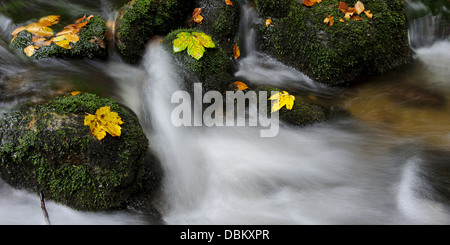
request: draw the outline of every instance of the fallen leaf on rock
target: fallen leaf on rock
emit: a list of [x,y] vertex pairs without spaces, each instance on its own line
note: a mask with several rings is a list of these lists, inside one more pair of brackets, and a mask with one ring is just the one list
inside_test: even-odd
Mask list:
[[265,23],[266,27],[270,27],[269,26],[272,22],[272,20],[271,19],[267,19]]
[[346,13],[347,9],[349,8],[347,4],[344,2],[338,2],[338,8],[344,13]]
[[351,18],[352,20],[357,21],[362,21],[363,19],[363,18],[359,16],[353,15]]
[[202,8],[195,8],[192,14],[192,16],[191,21],[196,23],[201,24],[203,20],[203,16],[200,15],[202,11]]
[[35,53],[35,49],[33,45],[29,45],[24,49],[24,53],[29,57],[30,57]]
[[325,22],[323,23],[329,26],[333,26],[334,22],[334,17],[331,15],[330,15],[326,17],[323,22]]
[[235,59],[238,59],[240,56],[240,50],[238,45],[236,43],[233,48],[233,54]]
[[231,0],[225,0],[225,3],[228,5],[233,6],[233,4]]
[[369,19],[372,19],[373,15],[372,12],[371,14],[369,9],[368,11],[364,11],[364,12]]
[[98,109],[95,115],[90,114],[85,117],[84,121],[84,125],[89,126],[91,132],[98,140],[102,140],[106,135],[108,132],[111,136],[116,137],[121,135],[121,128],[119,125],[124,124],[120,117],[118,113],[110,111],[110,106],[106,106]]
[[303,0],[302,4],[309,7],[314,5],[316,2],[317,1],[309,0]]
[[73,96],[75,96],[83,92],[79,91],[72,91],[71,94]]
[[295,99],[295,96],[289,94],[288,92],[284,91],[271,96],[269,99],[270,100],[275,100],[273,104],[272,103],[272,108],[271,113],[275,112],[279,110],[284,106],[286,106],[286,109],[291,110],[293,107]]
[[363,3],[361,1],[357,1],[359,2],[356,2],[355,7],[356,12],[358,15],[362,13],[363,12],[365,8]]
[[189,55],[198,60],[202,57],[205,51],[205,48],[214,48],[215,46],[214,42],[212,41],[211,37],[201,32],[191,32],[193,33],[185,32],[181,32],[177,34],[177,38],[173,42],[173,50],[175,53],[180,52],[186,49]]
[[247,89],[248,87],[245,83],[238,81],[236,81],[232,84],[236,85],[237,89],[240,91]]

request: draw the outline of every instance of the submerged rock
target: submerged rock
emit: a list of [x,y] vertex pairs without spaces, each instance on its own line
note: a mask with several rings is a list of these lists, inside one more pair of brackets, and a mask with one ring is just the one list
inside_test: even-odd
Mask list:
[[[82,93],[75,96],[68,96],[56,98],[46,104],[38,106],[25,106],[5,116],[0,122],[1,131],[0,136],[0,173],[3,180],[16,188],[40,192],[47,198],[81,210],[101,210],[123,208],[127,206],[135,195],[151,191],[156,187],[158,177],[152,171],[152,165],[145,161],[149,143],[142,129],[136,116],[113,100],[86,93]],[[113,137],[108,134],[101,142],[90,132],[89,127],[84,125],[84,119],[87,114],[95,114],[98,108],[110,105],[112,111],[117,112],[123,121],[120,137]]]
[[[382,0],[367,0],[363,1],[366,10],[373,14],[372,20],[362,12],[359,16],[363,19],[359,21],[345,19],[344,14],[338,7],[338,1],[324,0],[310,7],[304,6],[301,1],[289,0],[272,1],[268,0],[256,0],[256,6],[262,18],[259,30],[259,48],[282,62],[303,72],[314,80],[329,85],[337,85],[350,82],[360,75],[367,74],[378,74],[392,69],[412,61],[412,52],[408,42],[407,25],[405,15],[405,4],[403,0],[386,1]],[[324,19],[330,15],[334,16],[334,24],[331,26],[324,24]],[[263,22],[269,18],[273,21],[267,28]],[[353,6],[357,0],[345,1],[349,6]]]
[[197,60],[188,54],[187,50],[175,53],[173,50],[173,42],[177,37],[178,34],[182,32],[202,32],[197,29],[179,29],[168,34],[163,40],[162,45],[168,52],[173,54],[174,59],[180,68],[188,73],[185,77],[185,89],[189,91],[193,89],[193,84],[198,82],[202,83],[203,90],[204,92],[213,90],[216,91],[223,91],[224,87],[231,76],[232,66],[230,61],[223,49],[221,47],[218,41],[212,38],[213,43],[215,44],[215,48],[206,48],[203,57]]
[[[71,48],[69,49],[64,48],[57,45],[53,42],[49,45],[45,45],[39,48],[34,50],[34,54],[29,58],[36,59],[40,59],[52,57],[61,57],[59,58],[73,57],[80,58],[84,57],[93,58],[103,58],[107,56],[107,52],[105,42],[106,42],[105,37],[107,30],[105,22],[101,16],[95,16],[88,21],[87,25],[82,28],[81,29],[78,34],[79,40],[70,44]],[[25,30],[20,32],[10,45],[12,49],[16,50],[20,53],[24,54],[24,49],[29,45],[33,45],[33,34]]]
[[117,48],[126,62],[133,63],[137,63],[142,57],[144,53],[146,43],[153,35],[165,35],[172,30],[183,27],[185,23],[187,16],[193,5],[193,0],[182,1],[176,0],[132,0],[121,8],[118,15],[116,23],[116,30],[115,35]]

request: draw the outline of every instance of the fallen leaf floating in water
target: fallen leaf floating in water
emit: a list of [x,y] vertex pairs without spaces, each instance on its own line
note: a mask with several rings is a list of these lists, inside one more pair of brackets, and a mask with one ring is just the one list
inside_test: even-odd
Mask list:
[[193,33],[185,32],[181,32],[177,34],[177,38],[173,42],[173,52],[177,53],[187,49],[188,54],[197,60],[203,57],[204,52],[206,51],[205,48],[214,48],[215,45],[210,36],[206,35],[205,33],[199,32],[191,32]]
[[238,91],[241,91],[246,89],[249,88],[245,83],[239,81],[235,81],[233,84],[237,87]]
[[235,59],[238,59],[240,56],[240,50],[238,45],[236,43],[233,48],[233,55]]
[[291,110],[293,107],[295,99],[295,96],[289,94],[288,92],[284,91],[271,96],[269,99],[270,100],[275,100],[272,105],[272,109],[271,111],[272,113],[277,111],[281,109],[284,106],[286,106],[286,109]]
[[95,115],[90,114],[85,117],[84,121],[84,125],[89,126],[91,132],[98,140],[102,140],[106,135],[108,132],[111,136],[116,137],[121,135],[121,128],[119,125],[124,124],[120,117],[118,113],[110,111],[110,106],[106,106],[98,109]]
[[233,4],[231,0],[225,0],[225,3],[228,5],[233,6]]
[[331,15],[327,16],[324,20],[324,24],[328,25],[329,26],[333,26],[334,22],[334,17]]

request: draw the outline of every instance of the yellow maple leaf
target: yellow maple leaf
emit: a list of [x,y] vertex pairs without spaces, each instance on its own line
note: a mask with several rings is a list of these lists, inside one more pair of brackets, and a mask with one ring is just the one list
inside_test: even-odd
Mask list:
[[124,124],[120,117],[118,113],[110,111],[110,106],[106,106],[98,109],[95,115],[90,114],[86,116],[84,121],[84,125],[89,126],[91,132],[98,140],[102,140],[106,135],[108,132],[111,136],[116,137],[121,135],[121,128],[119,125]]
[[289,94],[288,92],[284,91],[271,96],[269,99],[270,100],[275,100],[273,104],[272,103],[272,108],[271,113],[275,112],[279,110],[284,106],[286,106],[286,109],[291,110],[293,107],[295,99],[295,96]]

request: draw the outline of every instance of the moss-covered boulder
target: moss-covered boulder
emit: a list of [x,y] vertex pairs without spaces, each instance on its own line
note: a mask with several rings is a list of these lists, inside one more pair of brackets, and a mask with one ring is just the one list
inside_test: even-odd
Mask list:
[[232,76],[232,65],[229,59],[217,40],[212,38],[213,43],[215,44],[215,48],[207,48],[202,57],[198,60],[189,55],[186,50],[175,53],[173,49],[173,42],[177,37],[178,34],[184,32],[192,33],[201,31],[197,29],[179,29],[168,34],[163,40],[162,45],[168,52],[173,54],[174,59],[180,69],[184,70],[190,75],[184,76],[185,84],[185,88],[187,91],[191,91],[194,83],[201,82],[204,92],[213,90],[218,91],[223,91],[224,87]]
[[[52,57],[67,58],[71,57],[76,58],[88,57],[89,58],[103,58],[107,56],[106,42],[105,37],[107,30],[105,22],[101,16],[97,15],[90,19],[85,26],[81,28],[78,34],[79,41],[70,43],[70,50],[59,46],[52,42],[48,45],[44,45],[39,48],[34,50],[34,54],[30,58],[35,59],[39,59]],[[34,45],[33,38],[33,34],[24,29],[13,40],[10,47],[20,53],[25,55],[24,51],[27,46]],[[62,24],[58,24],[55,28],[51,26],[55,34],[56,33],[62,30],[64,26]]]
[[195,7],[202,9],[201,15],[204,17],[201,24],[192,23],[192,27],[198,28],[202,31],[210,34],[216,39],[230,58],[232,57],[232,49],[234,44],[238,43],[238,34],[241,11],[241,7],[238,1],[233,1],[233,5],[227,5],[225,1],[209,0],[195,0]]
[[[256,6],[261,16],[261,22],[271,17],[273,23],[267,27],[262,23],[259,29],[259,48],[286,64],[292,66],[301,71],[313,79],[328,85],[336,85],[349,82],[364,74],[379,74],[412,61],[412,52],[409,45],[405,12],[405,2],[401,0],[386,1],[382,0],[367,0],[363,1],[366,10],[373,14],[372,20],[363,13],[358,15],[362,20],[346,20],[343,13],[338,7],[338,1],[330,0],[325,0],[310,7],[304,6],[301,1],[291,0],[256,0]],[[324,19],[330,15],[334,16],[334,25],[331,26],[324,24]],[[349,0],[345,3],[353,7],[357,0]]]
[[179,1],[181,0],[132,0],[121,8],[117,17],[115,37],[116,37],[116,45],[124,60],[130,63],[137,63],[142,57],[144,53],[146,43],[153,35],[165,35],[171,31],[185,26],[187,17],[193,9],[193,0]]
[[[38,106],[25,106],[6,115],[0,122],[0,176],[4,181],[17,188],[40,192],[47,198],[80,210],[101,210],[123,208],[127,206],[136,194],[153,190],[157,182],[156,175],[150,170],[152,165],[145,160],[149,143],[142,129],[136,116],[130,111],[113,100],[86,93],[82,93],[75,96],[65,96],[56,98],[45,104]],[[112,112],[117,112],[123,121],[120,137],[113,137],[108,134],[100,141],[91,133],[89,127],[84,125],[85,116],[89,114],[95,114],[96,110],[105,106],[110,106]]]
[[[311,125],[325,121],[329,117],[327,109],[321,106],[311,103],[304,99],[301,95],[297,94],[293,94],[295,97],[294,104],[291,110],[287,110],[286,106],[282,107],[279,111],[279,119],[288,125],[295,126],[306,126]],[[270,86],[261,86],[256,89],[258,95],[260,91],[267,91],[267,98],[268,100],[273,92],[281,92],[285,90]],[[272,104],[269,100],[267,111],[270,112],[272,108]]]

